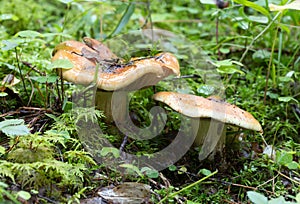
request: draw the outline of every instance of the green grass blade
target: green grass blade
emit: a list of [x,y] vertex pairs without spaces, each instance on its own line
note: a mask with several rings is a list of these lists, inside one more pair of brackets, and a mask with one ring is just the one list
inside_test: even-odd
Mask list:
[[114,30],[108,37],[108,38],[118,34],[128,22],[130,18],[134,12],[135,8],[135,4],[134,3],[130,3],[127,7],[127,8],[125,12],[119,22],[117,26]]

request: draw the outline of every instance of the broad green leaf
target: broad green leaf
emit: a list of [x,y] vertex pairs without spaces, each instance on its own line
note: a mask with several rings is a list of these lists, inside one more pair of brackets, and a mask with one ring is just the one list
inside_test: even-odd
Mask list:
[[277,93],[273,93],[268,91],[267,94],[270,98],[274,99],[278,99],[279,95]]
[[283,197],[281,195],[280,197],[271,199],[268,203],[269,204],[287,204],[287,203]]
[[27,126],[23,125],[16,125],[14,126],[7,126],[1,129],[2,132],[9,136],[19,136],[26,135],[30,134],[30,132]]
[[158,178],[159,176],[159,172],[157,170],[149,168],[150,167],[143,167],[142,169],[141,167],[141,172],[146,174],[149,178]]
[[270,11],[282,11],[288,9],[296,10],[300,10],[300,0],[296,0],[290,3],[285,5],[281,5],[269,4]]
[[234,0],[234,2],[238,3],[251,8],[254,10],[258,11],[259,12],[265,16],[270,17],[270,15],[268,11],[263,7],[257,4],[256,4],[253,2],[245,0]]
[[276,154],[276,162],[279,164],[283,165],[287,165],[287,164],[292,162],[293,160],[293,155],[291,153],[283,151],[277,151]]
[[30,134],[30,132],[29,128],[25,125],[24,124],[24,120],[20,119],[9,119],[11,120],[7,120],[0,122],[0,131],[1,131],[5,134],[9,136],[19,136],[26,135]]
[[19,69],[15,66],[8,63],[1,63],[0,61],[0,64],[4,65],[9,69],[13,70],[17,70]]
[[232,59],[228,59],[224,60],[218,61],[211,63],[213,64],[217,67],[226,66],[231,66],[235,64],[236,65],[243,66],[243,64],[237,61],[231,60]]
[[255,60],[257,62],[261,62],[265,61],[265,60],[270,58],[271,53],[269,51],[265,50],[259,50],[255,52],[252,56],[253,60]]
[[74,65],[73,64],[70,60],[66,59],[60,59],[53,61],[48,67],[48,69],[57,69],[55,68],[69,69],[73,68]]
[[124,27],[125,27],[133,13],[135,9],[135,5],[134,3],[130,3],[127,7],[127,8],[123,15],[114,31],[108,36],[113,36],[119,33],[123,28]]
[[243,64],[239,62],[231,60],[232,59],[227,59],[225,60],[213,62],[211,60],[210,63],[217,67],[217,70],[219,73],[228,74],[241,73],[239,74],[244,75],[244,72],[235,67],[237,66],[235,65],[242,66],[243,66]]
[[8,119],[10,120],[5,120],[1,122],[0,123],[0,130],[5,127],[7,126],[14,125],[19,125],[25,122],[24,121],[23,119]]
[[248,16],[248,17],[250,21],[259,23],[266,24],[270,21],[269,20],[267,17],[263,16],[258,16],[250,15],[252,16]]
[[286,96],[288,97],[279,97],[278,100],[282,102],[288,102],[292,100],[296,101],[297,103],[297,100],[290,96]]
[[291,170],[295,170],[299,168],[300,164],[296,163],[298,162],[293,161],[285,165]]
[[171,165],[167,168],[171,171],[174,171],[178,168],[174,165]]
[[194,202],[189,200],[188,199],[186,204],[200,204],[198,202]]
[[50,76],[46,75],[48,76],[41,76],[31,77],[31,79],[38,82],[39,83],[44,83],[49,82],[47,83],[52,83],[56,82],[56,81],[58,77],[57,75],[48,75]]
[[225,74],[231,74],[238,73],[242,75],[244,75],[246,74],[242,71],[238,69],[234,66],[222,66],[218,68],[217,67],[217,71],[220,73]]
[[42,37],[44,36],[40,33],[36,31],[30,30],[23,30],[25,31],[21,31],[15,34],[17,35],[14,36],[18,36],[26,38],[31,38]]
[[292,83],[293,79],[290,77],[278,77],[279,81],[282,82],[287,82],[291,81]]
[[0,17],[0,21],[9,20],[18,21],[19,20],[18,16],[17,16],[13,14],[1,14]]
[[208,85],[200,85],[200,86],[197,90],[198,93],[203,94],[207,96],[211,95],[215,90],[216,89],[212,86]]
[[[224,54],[226,54],[230,53],[230,49],[228,48],[220,48],[220,52]],[[199,32],[199,31],[198,30],[198,32]]]
[[119,165],[119,166],[124,168],[130,171],[130,170],[136,173],[140,176],[143,176],[141,172],[137,166],[130,164],[123,164]]
[[219,66],[217,67],[224,66],[231,66],[232,65],[232,61],[230,59],[226,59],[226,60],[217,61],[216,64]]
[[112,153],[115,158],[119,158],[120,156],[120,152],[117,148],[113,147],[103,147],[101,150],[100,154],[102,155],[100,156],[107,156],[107,154]]
[[31,194],[26,191],[22,191],[22,190],[18,192],[17,195],[18,196],[25,200],[29,200],[31,198]]
[[258,193],[254,191],[249,191],[248,190],[247,195],[251,201],[255,204],[268,204],[268,200],[267,197],[266,197],[262,194]]
[[19,45],[20,43],[19,41],[13,40],[3,40],[2,42],[5,46],[1,48],[3,51],[7,51],[13,49]]
[[211,174],[212,172],[210,170],[206,169],[199,169],[201,170],[197,173],[200,174],[200,173],[203,174],[205,176],[207,176]]
[[261,23],[265,24],[269,22],[269,20],[266,16],[260,15],[252,15],[248,16],[244,11],[244,9],[242,6],[239,10],[240,15],[245,19],[248,21],[254,22]]

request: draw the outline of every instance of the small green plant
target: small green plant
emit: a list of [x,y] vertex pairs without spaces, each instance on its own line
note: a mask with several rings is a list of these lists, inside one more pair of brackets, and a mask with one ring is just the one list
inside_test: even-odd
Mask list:
[[[83,186],[83,182],[88,179],[87,175],[89,167],[96,165],[96,164],[91,155],[84,150],[79,140],[70,136],[76,132],[76,122],[79,117],[88,117],[90,116],[97,117],[92,114],[90,115],[74,115],[74,111],[71,111],[60,116],[48,115],[55,120],[55,123],[51,129],[42,134],[38,133],[30,134],[20,137],[12,137],[10,141],[11,148],[6,151],[2,146],[0,149],[0,156],[7,159],[0,159],[0,178],[6,179],[10,182],[21,184],[22,188],[28,187],[30,188],[34,187],[36,189],[41,187],[45,187],[49,194],[53,194],[55,189],[62,192],[62,189],[69,189],[70,192],[75,192],[79,189],[86,189]],[[13,124],[23,125],[23,121],[13,120],[7,120],[7,123],[2,123],[2,127],[10,127],[12,130],[8,133],[12,134],[17,126]],[[79,191],[72,199],[77,202],[80,196],[84,191]],[[87,111],[78,111],[81,113],[87,113]],[[99,118],[102,115],[98,114]]]
[[177,195],[185,191],[185,190],[189,190],[188,189],[193,187],[194,186],[199,184],[207,179],[212,176],[216,174],[218,172],[217,170],[213,172],[199,180],[179,190],[175,192],[165,196],[164,198],[160,200],[159,204],[164,203],[168,198],[172,198]]
[[0,122],[0,130],[8,136],[19,136],[26,135],[30,134],[30,132],[29,128],[25,125],[24,124],[24,120],[22,119],[11,119],[7,120]]
[[83,159],[85,157],[78,157],[82,154],[80,150],[72,159],[72,155],[68,152],[60,159],[67,158],[72,164],[54,159],[57,155],[54,144],[54,143],[65,145],[68,141],[61,134],[54,135],[50,133],[47,133],[43,136],[36,134],[21,137],[16,140],[12,146],[13,147],[10,151],[6,153],[7,160],[0,160],[0,176],[3,178],[9,178],[14,182],[21,183],[22,187],[29,186],[37,187],[46,186],[50,186],[54,183],[59,186],[69,186],[76,189],[82,185],[84,173],[87,169],[83,162],[90,163],[92,159],[82,162],[79,158]]
[[20,204],[20,203],[15,196],[5,189],[9,186],[7,184],[0,181],[0,201],[1,203],[8,202],[9,202],[8,200],[3,197],[7,197],[11,202],[12,203],[16,204]]
[[281,196],[277,198],[273,198],[269,200],[267,197],[260,193],[253,191],[249,191],[248,190],[247,195],[251,201],[255,204],[299,204],[300,202],[300,193],[297,194],[295,198],[296,202],[286,201],[283,196]]
[[276,151],[276,163],[278,163],[280,165],[286,166],[287,168],[291,170],[295,170],[300,169],[300,165],[299,162],[294,161],[293,159],[293,155],[297,154],[295,153],[297,152],[289,152],[285,151],[281,150],[283,151]]

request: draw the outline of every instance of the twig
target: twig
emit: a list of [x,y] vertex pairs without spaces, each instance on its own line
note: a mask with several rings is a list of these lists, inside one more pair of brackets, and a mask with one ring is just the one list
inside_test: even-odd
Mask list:
[[22,110],[26,110],[41,111],[45,111],[46,113],[50,113],[54,112],[50,109],[41,108],[31,107],[21,107],[19,108],[15,111],[11,111],[0,115],[0,117],[4,117],[16,114],[20,114],[21,109]]
[[159,176],[162,180],[163,181],[166,188],[169,188],[171,185],[168,179],[161,173],[159,173]]
[[[275,178],[278,177],[278,173],[277,175],[270,179],[261,184],[256,187],[257,189],[262,186],[272,181],[274,182]],[[273,191],[273,193],[274,193],[274,192]]]
[[[243,188],[248,189],[254,190],[254,191],[258,190],[258,189],[260,186],[265,184],[265,183],[260,185],[256,187],[248,186],[241,184],[233,183],[231,182],[214,179],[213,178],[211,179],[217,182],[221,182],[223,185],[229,185]],[[273,194],[273,192],[263,189],[264,191],[270,194]]]
[[[269,60],[267,72],[266,79],[266,83],[264,93],[264,105],[266,105],[266,95],[268,87],[268,85],[270,74],[271,67],[273,59],[273,57],[275,46],[276,41],[277,37],[277,32],[278,34],[279,27],[277,27],[277,28],[274,35],[275,37],[273,41],[273,43],[271,51],[271,55]],[[280,15],[280,20],[282,16],[283,15]],[[277,13],[280,14],[282,14],[282,12]]]
[[19,142],[19,137],[21,136],[17,136],[14,140],[15,141],[13,145],[12,146],[11,145],[7,151],[6,149],[6,153],[9,153]]
[[230,204],[238,204],[240,203],[232,201],[226,200],[221,200],[223,201]]
[[278,174],[287,179],[291,181],[292,182],[296,183],[296,184],[300,185],[300,182],[297,181],[293,179],[278,171],[277,172]]
[[58,202],[46,197],[39,194],[38,193],[38,197],[39,197],[46,200],[46,201],[52,203],[56,204],[60,203]]
[[255,37],[247,47],[245,51],[239,61],[240,62],[242,62],[244,59],[249,50],[257,39],[259,39],[271,26],[278,17],[280,15],[280,11],[279,13],[277,13],[270,23],[266,26],[264,30]]
[[34,67],[31,63],[24,61],[22,61],[22,65],[23,64],[26,66],[30,68],[30,69],[27,73],[26,75],[30,75],[29,74],[32,70],[38,73],[42,76],[45,76],[46,74],[37,69],[35,65]]
[[256,187],[248,186],[241,184],[234,183],[225,181],[221,181],[222,183],[233,186],[240,187],[247,189],[255,190],[259,189]]

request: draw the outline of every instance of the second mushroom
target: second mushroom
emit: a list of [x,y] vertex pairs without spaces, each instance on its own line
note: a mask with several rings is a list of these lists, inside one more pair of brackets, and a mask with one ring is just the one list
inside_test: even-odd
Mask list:
[[262,132],[262,128],[259,122],[248,112],[241,109],[234,105],[221,101],[217,100],[213,98],[205,98],[198,96],[187,94],[178,93],[172,92],[159,92],[154,95],[153,98],[158,101],[162,102],[166,104],[176,111],[182,114],[191,118],[196,118],[200,119],[199,127],[193,127],[198,130],[194,145],[201,147],[201,151],[199,155],[199,160],[203,160],[211,153],[222,152],[225,144],[226,136],[226,124],[231,124],[243,128],[256,131]]

